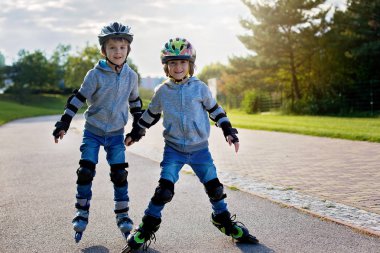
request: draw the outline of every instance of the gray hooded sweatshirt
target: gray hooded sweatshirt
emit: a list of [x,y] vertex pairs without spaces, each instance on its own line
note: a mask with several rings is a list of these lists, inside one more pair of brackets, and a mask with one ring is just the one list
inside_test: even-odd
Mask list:
[[[148,108],[151,113],[156,114],[163,112],[163,122],[164,130],[163,134],[166,144],[181,152],[194,152],[208,147],[208,140],[210,133],[210,123],[207,111],[213,108],[217,103],[213,97],[210,90],[207,85],[196,77],[190,77],[185,83],[177,84],[170,80],[166,80],[155,89],[155,93]],[[218,106],[210,115],[211,118],[215,118],[215,116],[225,112],[222,107]],[[142,116],[143,121],[150,123],[154,120],[147,111]],[[227,117],[222,117],[217,122],[218,127],[223,121],[229,121]]]
[[125,63],[119,74],[115,72],[106,64],[105,60],[100,60],[96,66],[87,73],[81,86],[79,91],[87,100],[88,108],[85,112],[85,128],[96,135],[105,136],[119,135],[124,133],[124,126],[127,124],[129,108],[141,107],[141,103],[138,101],[134,101],[139,97],[138,88],[138,78],[136,72],[134,71]]

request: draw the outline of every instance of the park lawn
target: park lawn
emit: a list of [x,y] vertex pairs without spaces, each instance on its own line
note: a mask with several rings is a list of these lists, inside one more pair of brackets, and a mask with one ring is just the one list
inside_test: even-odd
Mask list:
[[380,142],[380,118],[361,118],[341,117],[319,116],[296,116],[276,114],[255,114],[251,115],[238,111],[229,111],[228,116],[235,127],[241,128],[273,131],[294,133],[307,135],[328,137],[355,140],[375,142]]
[[60,96],[45,95],[41,96],[34,95],[30,95],[25,99],[24,103],[15,102],[10,96],[0,95],[0,126],[10,121],[21,118],[40,116],[44,115],[48,115],[61,114],[63,111],[65,103],[67,98]]
[[[234,127],[241,128],[273,131],[294,133],[308,135],[329,137],[354,140],[376,142],[380,142],[380,118],[362,118],[340,117],[316,116],[295,116],[276,114],[249,114],[236,110],[230,110],[228,115]],[[24,104],[16,103],[11,97],[4,95],[0,95],[0,125],[15,119],[45,115],[51,115],[62,114],[68,96],[50,95],[29,95]],[[143,99],[144,109],[148,106],[149,100]],[[83,112],[85,108],[81,108],[80,112]]]
[[[41,95],[28,95],[23,99],[23,103],[16,101],[9,95],[2,94],[0,97],[0,126],[8,122],[13,120],[22,118],[39,116],[48,115],[55,115],[63,113],[66,102],[69,95],[47,95],[49,94]],[[148,100],[143,99],[144,108],[149,104]],[[83,113],[87,107],[85,106],[80,109],[79,113]]]

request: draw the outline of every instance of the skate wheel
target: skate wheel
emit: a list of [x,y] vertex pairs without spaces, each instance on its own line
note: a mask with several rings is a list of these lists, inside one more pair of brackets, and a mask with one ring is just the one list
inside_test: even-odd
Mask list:
[[78,243],[79,243],[80,239],[81,241],[82,236],[82,232],[76,232],[74,238],[75,238],[75,242]]
[[130,232],[124,232],[126,233],[122,233],[122,234],[127,241],[129,234],[130,236]]
[[127,244],[122,250],[121,253],[128,253],[132,252],[132,251],[131,247]]

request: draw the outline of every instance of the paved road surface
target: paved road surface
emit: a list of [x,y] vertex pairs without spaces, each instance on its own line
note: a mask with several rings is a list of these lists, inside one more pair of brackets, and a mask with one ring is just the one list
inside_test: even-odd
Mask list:
[[[58,146],[54,144],[51,135],[52,127],[56,119],[52,116],[16,121],[0,127],[0,252],[118,252],[124,246],[124,241],[116,227],[113,211],[112,186],[109,180],[108,169],[102,151],[93,189],[94,194],[91,210],[90,223],[82,241],[77,246],[74,242],[71,221],[74,211],[75,173],[79,156],[80,133],[73,129]],[[261,244],[257,246],[247,245],[236,245],[214,228],[209,221],[211,210],[201,184],[193,175],[184,173],[176,187],[176,196],[165,210],[161,228],[157,234],[157,242],[151,244],[150,252],[379,252],[380,239],[362,234],[347,227],[322,220],[290,208],[285,208],[269,201],[244,192],[227,190],[228,201],[231,212],[236,213],[238,217],[260,240]],[[131,204],[130,216],[138,223],[156,185],[159,173],[159,166],[157,162],[127,152],[130,165],[129,174]]]

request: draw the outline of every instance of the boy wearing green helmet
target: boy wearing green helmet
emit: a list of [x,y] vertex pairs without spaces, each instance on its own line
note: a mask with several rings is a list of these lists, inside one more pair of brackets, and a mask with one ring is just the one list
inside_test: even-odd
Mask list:
[[252,236],[244,225],[234,220],[235,215],[231,216],[225,201],[226,195],[223,190],[223,186],[218,179],[216,169],[208,147],[208,139],[210,132],[209,116],[222,129],[224,136],[229,145],[233,145],[237,153],[239,148],[239,140],[237,136],[237,130],[233,128],[223,109],[214,99],[208,86],[193,75],[196,56],[195,50],[187,40],[182,38],[174,38],[167,42],[161,52],[161,60],[168,79],[156,88],[152,100],[147,109],[126,137],[125,144],[129,146],[138,141],[145,135],[145,129],[150,127],[158,121],[162,112],[166,115],[163,119],[165,145],[163,157],[161,164],[161,174],[158,186],[145,212],[142,222],[135,232],[129,236],[123,252],[129,252],[140,247],[150,241],[159,228],[161,221],[161,213],[166,203],[170,202],[174,195],[174,184],[179,180],[179,172],[185,164],[189,165],[204,185],[213,210],[211,217],[211,221],[219,230],[240,242],[251,243],[258,243],[257,237]]
[[75,232],[75,239],[78,243],[88,223],[90,203],[92,196],[92,182],[95,175],[95,168],[98,161],[99,148],[103,145],[107,155],[107,161],[110,166],[110,177],[114,187],[114,211],[116,215],[116,223],[126,238],[134,225],[128,215],[128,206],[129,200],[128,191],[127,170],[128,164],[125,159],[124,128],[128,120],[128,109],[136,121],[141,115],[142,102],[139,96],[138,87],[138,78],[136,72],[131,69],[126,62],[133,36],[129,27],[117,22],[103,27],[98,37],[101,51],[106,60],[100,60],[93,69],[88,72],[79,90],[75,90],[67,101],[64,113],[61,118],[55,125],[53,135],[56,143],[65,135],[69,128],[72,119],[80,108],[87,102],[88,107],[85,113],[85,123],[82,143],[80,147],[81,155],[77,172],[76,215],[72,222]]

